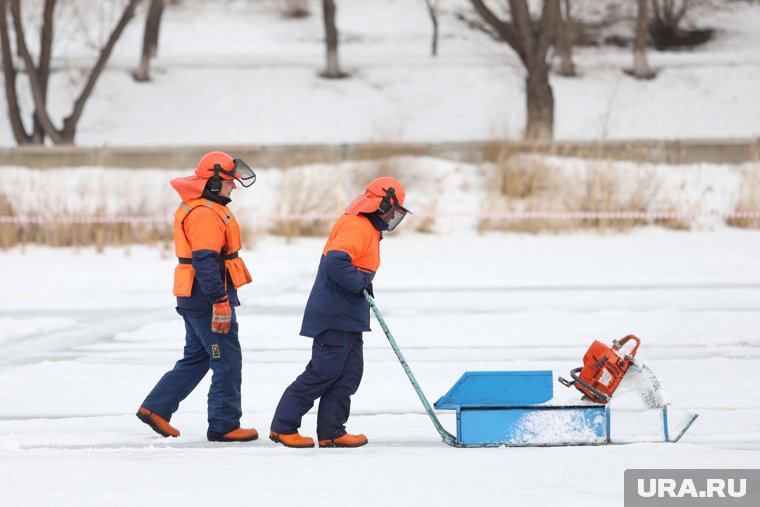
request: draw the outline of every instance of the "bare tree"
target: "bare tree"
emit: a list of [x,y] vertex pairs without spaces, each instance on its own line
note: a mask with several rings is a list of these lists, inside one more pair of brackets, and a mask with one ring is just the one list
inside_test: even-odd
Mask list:
[[8,26],[7,11],[7,0],[0,0],[0,49],[2,53],[3,68],[5,87],[4,85],[9,118],[14,136],[19,145],[33,143],[33,136],[25,130],[21,116],[16,85],[16,71],[13,60]]
[[714,30],[710,29],[686,29],[682,27],[682,23],[689,12],[700,5],[707,3],[702,0],[651,0],[653,18],[649,28],[652,39],[655,47],[659,50],[682,46],[693,46],[701,44],[707,41],[712,37]]
[[439,34],[438,24],[439,0],[425,0],[431,20],[433,30],[431,48],[431,56],[437,56],[438,38],[438,32]]
[[557,7],[561,10],[561,4],[564,3],[564,13],[561,12],[557,14],[559,20],[557,33],[556,50],[560,60],[559,74],[568,77],[576,76],[576,71],[572,56],[573,48],[573,25],[570,0],[564,0],[564,2],[558,2]]
[[156,56],[158,44],[160,27],[162,15],[166,4],[165,0],[150,0],[146,20],[144,32],[142,52],[140,63],[134,75],[135,80],[141,82],[150,81],[150,59]]
[[649,66],[647,55],[648,35],[649,25],[648,0],[638,0],[638,10],[636,30],[636,35],[634,47],[634,61],[633,68],[630,74],[638,79],[651,79],[656,76]]
[[673,33],[679,30],[681,22],[686,14],[690,6],[693,2],[690,0],[651,0],[654,19],[653,25],[657,28]]
[[[31,133],[27,133],[24,127],[21,115],[16,86],[16,71],[13,61],[7,18],[8,10],[7,0],[0,0],[0,44],[2,48],[2,58],[4,71],[6,99],[8,104],[9,116],[13,132],[18,144],[43,143],[44,133],[42,125],[38,119],[38,112],[34,114],[32,120],[33,125]],[[44,107],[47,97],[53,34],[52,29],[53,12],[55,0],[45,0],[42,18],[42,27],[40,31],[40,54],[36,72],[40,87],[40,95]]]
[[[43,11],[42,42],[39,60],[36,66],[26,42],[25,32],[22,20],[20,0],[0,0],[0,41],[5,81],[5,89],[10,120],[17,144],[43,144],[46,137],[50,138],[55,144],[72,144],[76,133],[76,129],[86,104],[97,82],[116,43],[130,19],[134,16],[135,9],[141,0],[129,0],[111,33],[107,42],[101,49],[95,64],[88,74],[83,88],[74,103],[71,113],[63,119],[63,125],[60,129],[55,127],[47,109],[46,101],[49,75],[54,23],[54,12],[56,0],[46,0]],[[34,104],[33,127],[32,134],[26,131],[23,123],[16,84],[17,73],[15,69],[8,19],[9,9],[13,23],[13,28],[16,38],[16,51],[22,60]]]
[[555,40],[557,27],[558,0],[544,0],[540,19],[534,22],[531,18],[527,0],[508,0],[511,19],[502,21],[482,0],[470,0],[475,9],[491,29],[496,38],[510,45],[519,57],[527,72],[526,83],[527,121],[524,137],[529,140],[551,140],[553,136],[554,102],[552,89],[549,80],[550,63],[548,57],[548,52]]
[[339,40],[337,27],[335,22],[336,8],[334,0],[323,0],[323,15],[325,30],[326,52],[326,65],[325,69],[320,75],[325,78],[336,79],[347,77],[349,75],[341,71],[339,63],[338,52],[338,46]]

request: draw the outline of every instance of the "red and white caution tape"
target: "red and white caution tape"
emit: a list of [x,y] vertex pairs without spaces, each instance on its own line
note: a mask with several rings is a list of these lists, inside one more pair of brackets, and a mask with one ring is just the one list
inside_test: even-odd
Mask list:
[[482,212],[473,215],[479,218],[514,220],[684,220],[689,221],[704,218],[730,219],[745,218],[760,218],[760,211],[745,211],[723,212],[716,211],[698,212],[660,211],[503,211],[501,212]]
[[[692,212],[668,211],[517,211],[451,212],[420,212],[412,215],[417,218],[472,218],[498,220],[644,220],[677,220],[690,221],[706,218],[727,220],[732,219],[760,219],[760,210],[724,212],[718,211]],[[163,225],[172,224],[173,218],[163,215],[153,215],[137,216],[133,215],[105,216],[74,215],[70,216],[48,216],[0,216],[0,224],[29,225],[111,224],[150,224]],[[242,214],[242,220],[255,222],[268,221],[276,222],[291,221],[335,220],[340,213],[251,214]]]

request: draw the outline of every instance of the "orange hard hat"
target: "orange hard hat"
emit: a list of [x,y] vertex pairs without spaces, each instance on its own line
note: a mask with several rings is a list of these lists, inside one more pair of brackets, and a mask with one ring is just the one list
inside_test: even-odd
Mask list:
[[215,167],[218,166],[226,172],[219,171],[217,167],[216,172],[224,179],[233,179],[233,169],[235,165],[235,159],[227,153],[219,151],[215,151],[207,153],[203,156],[196,167],[195,174],[201,178],[208,179],[215,175]]
[[405,191],[401,183],[395,179],[390,177],[381,177],[374,180],[365,187],[365,192],[351,203],[345,210],[345,214],[356,215],[360,213],[371,213],[377,211],[390,189],[394,189],[390,193],[394,193],[399,205],[403,206],[405,198]]
[[[214,187],[219,188],[220,179],[237,180],[245,187],[249,187],[255,182],[256,176],[250,167],[242,160],[220,151],[214,151],[206,154],[202,157],[197,166],[194,175],[188,177],[173,179],[170,183],[179,194],[183,201],[200,197],[209,179],[216,178]],[[219,190],[212,189],[215,193]]]

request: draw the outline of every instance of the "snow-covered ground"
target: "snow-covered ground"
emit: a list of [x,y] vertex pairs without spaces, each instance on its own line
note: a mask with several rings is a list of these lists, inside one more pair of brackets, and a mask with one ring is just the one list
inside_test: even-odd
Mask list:
[[[185,0],[166,9],[151,84],[136,83],[131,76],[142,48],[142,14],[128,26],[84,111],[76,141],[81,145],[333,143],[399,141],[424,142],[519,138],[525,122],[524,71],[513,51],[457,19],[458,14],[475,17],[469,1],[449,0],[441,2],[439,57],[430,57],[431,26],[424,2],[417,0],[370,0],[338,2],[337,22],[341,35],[340,59],[351,79],[327,80],[317,77],[325,62],[320,1],[311,0],[311,17],[291,21],[282,17],[282,0],[251,2],[243,0],[203,1]],[[630,48],[586,47],[576,49],[577,78],[551,77],[556,101],[556,135],[557,139],[696,138],[752,137],[760,135],[760,95],[756,91],[760,76],[760,7],[755,3],[714,1],[712,10],[698,10],[692,21],[696,26],[717,28],[716,39],[692,51],[649,52],[650,64],[660,72],[653,81],[637,81],[621,71],[633,65]],[[50,107],[57,122],[68,114],[82,84],[81,68],[89,68],[95,53],[91,45],[107,35],[117,10],[105,2],[86,12],[74,2],[59,6],[61,23],[56,33],[55,72],[51,78]],[[8,121],[0,121],[0,146],[15,145]],[[631,36],[633,20],[616,24],[615,33]],[[575,2],[577,15],[581,16],[598,2]],[[38,2],[24,3],[30,13]],[[33,46],[37,37],[30,33],[27,38]],[[1,95],[0,109],[5,110],[5,95]]]
[[[676,232],[647,227],[625,235],[388,235],[382,244],[383,263],[376,280],[376,300],[419,381],[431,401],[444,394],[464,371],[550,369],[560,376],[579,364],[592,339],[607,341],[635,332],[642,340],[639,356],[658,376],[674,399],[674,410],[695,409],[701,416],[679,444],[638,443],[596,447],[458,449],[442,444],[378,326],[365,336],[365,377],[354,399],[348,430],[367,433],[371,443],[359,449],[286,449],[265,439],[245,444],[212,444],[205,440],[207,378],[181,406],[172,422],[183,431],[179,439],[162,439],[135,418],[133,413],[154,382],[178,359],[183,341],[182,319],[174,313],[170,288],[174,260],[151,246],[108,250],[105,254],[30,246],[0,253],[0,489],[2,505],[133,505],[146,502],[173,505],[330,505],[354,503],[365,505],[622,505],[624,470],[632,468],[757,468],[760,463],[759,399],[760,338],[760,236],[759,232],[720,228],[712,232]],[[253,269],[254,283],[241,291],[240,326],[244,352],[242,423],[266,432],[280,393],[308,361],[310,341],[297,335],[304,304],[316,270],[323,239],[303,239],[288,243],[267,237],[244,255]],[[613,439],[658,429],[626,426],[626,414],[640,405],[633,392],[623,392],[613,402]],[[575,392],[555,383],[556,397],[576,399]],[[315,416],[308,414],[301,430],[314,436]],[[455,432],[454,416],[439,412],[448,430]]]

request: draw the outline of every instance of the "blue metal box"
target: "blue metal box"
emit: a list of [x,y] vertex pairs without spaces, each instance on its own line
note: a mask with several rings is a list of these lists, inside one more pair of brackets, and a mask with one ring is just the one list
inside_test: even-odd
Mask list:
[[526,406],[524,407],[478,408],[460,407],[457,411],[457,443],[469,446],[546,446],[569,445],[598,445],[608,443],[610,438],[609,414],[606,406]]
[[434,404],[436,409],[453,409],[457,411],[457,429],[456,444],[463,446],[502,446],[596,445],[608,443],[610,436],[608,407],[599,405],[560,406],[556,405],[541,405],[553,399],[553,376],[550,370],[536,371],[501,371],[465,372],[450,390]]

